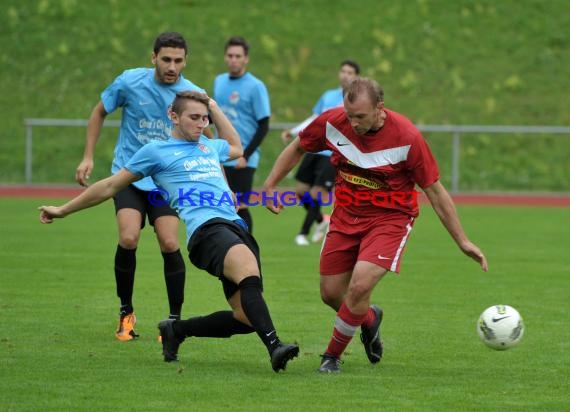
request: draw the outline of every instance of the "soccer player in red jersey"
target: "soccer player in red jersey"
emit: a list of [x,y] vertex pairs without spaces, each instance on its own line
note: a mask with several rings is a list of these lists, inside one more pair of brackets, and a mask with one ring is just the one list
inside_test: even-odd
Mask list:
[[[335,186],[343,195],[342,207],[337,199],[331,218],[329,231],[325,239],[320,260],[320,290],[323,301],[337,312],[332,337],[322,359],[319,371],[324,373],[339,372],[341,355],[360,326],[361,339],[370,363],[380,362],[383,352],[379,329],[384,314],[378,306],[370,304],[370,297],[375,286],[388,271],[399,273],[401,257],[419,210],[414,189],[416,184],[424,191],[441,221],[463,253],[475,260],[485,272],[488,267],[484,254],[465,234],[451,197],[441,183],[437,163],[422,135],[406,117],[384,107],[383,89],[373,79],[357,78],[346,88],[343,107],[330,110],[317,117],[279,156],[264,185],[264,190],[273,194],[277,185],[299,161],[305,152],[316,152],[327,149],[333,152],[331,160],[336,169]],[[278,214],[283,207],[276,199],[266,204],[270,211]],[[373,199],[393,199],[379,205]]]

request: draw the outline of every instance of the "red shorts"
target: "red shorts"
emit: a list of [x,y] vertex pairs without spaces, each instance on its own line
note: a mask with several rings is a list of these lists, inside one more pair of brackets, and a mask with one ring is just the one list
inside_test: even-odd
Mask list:
[[346,212],[346,208],[336,207],[332,213],[329,231],[325,239],[321,253],[320,264],[320,275],[334,275],[346,272],[352,271],[357,261],[366,261],[382,267],[390,271],[398,273],[400,268],[400,263],[403,252],[413,226],[414,218],[400,211],[386,211],[377,216],[355,216]]

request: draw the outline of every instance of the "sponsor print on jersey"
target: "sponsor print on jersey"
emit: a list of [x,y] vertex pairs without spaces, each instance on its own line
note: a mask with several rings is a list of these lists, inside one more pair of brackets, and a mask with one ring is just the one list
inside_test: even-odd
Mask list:
[[[188,177],[189,181],[194,182],[205,180],[212,178],[223,178],[223,174],[218,160],[210,157],[199,156],[184,162],[184,169],[189,172]],[[204,148],[209,150],[205,145]]]
[[210,149],[206,146],[204,144],[200,143],[199,145],[198,143],[198,149],[204,153],[208,154],[209,152],[210,154]]
[[171,126],[168,122],[163,119],[153,119],[143,118],[138,121],[139,130],[136,136],[138,141],[143,145],[148,143],[153,140],[161,140],[163,141],[168,139],[172,132]]
[[233,91],[230,95],[229,98],[229,102],[232,104],[236,104],[239,102],[240,98],[240,96],[238,92],[237,91]]
[[339,175],[346,181],[352,184],[358,185],[373,189],[387,189],[390,187],[386,184],[383,184],[363,177],[354,175],[340,171],[339,170]]

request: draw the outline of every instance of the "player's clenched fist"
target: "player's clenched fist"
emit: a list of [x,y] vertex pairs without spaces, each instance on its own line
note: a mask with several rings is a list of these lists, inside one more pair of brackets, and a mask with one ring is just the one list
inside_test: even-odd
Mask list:
[[46,224],[53,223],[54,218],[61,218],[65,217],[64,213],[62,212],[60,207],[50,206],[41,206],[37,209],[40,210],[40,222]]

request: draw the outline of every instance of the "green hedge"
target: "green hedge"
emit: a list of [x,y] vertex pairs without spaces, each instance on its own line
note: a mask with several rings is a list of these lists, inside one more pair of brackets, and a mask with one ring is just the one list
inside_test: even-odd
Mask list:
[[[0,182],[22,182],[24,178],[24,117],[87,118],[102,89],[124,69],[149,65],[152,42],[160,31],[177,30],[185,34],[191,49],[185,75],[209,91],[215,74],[224,71],[223,44],[230,35],[241,34],[252,42],[250,70],[267,83],[270,93],[274,122],[294,122],[306,117],[322,91],[335,86],[339,61],[349,57],[361,62],[364,74],[378,79],[385,89],[387,106],[422,124],[535,125],[570,125],[570,112],[566,107],[570,61],[570,17],[565,0],[482,1],[426,0],[403,2],[343,0],[240,1],[172,0],[144,1],[4,0],[0,20],[2,92],[0,96]],[[537,190],[570,191],[568,162],[564,160],[570,153],[570,136],[532,136],[485,135],[464,137],[461,154],[461,190]],[[54,130],[37,129],[34,179],[43,182],[72,182],[73,171],[80,160],[85,131],[78,128]],[[450,136],[428,135],[442,166],[443,179],[449,176]],[[107,128],[99,149],[98,170],[107,171],[115,130]],[[263,145],[262,176],[281,147],[278,137],[272,134]]]

